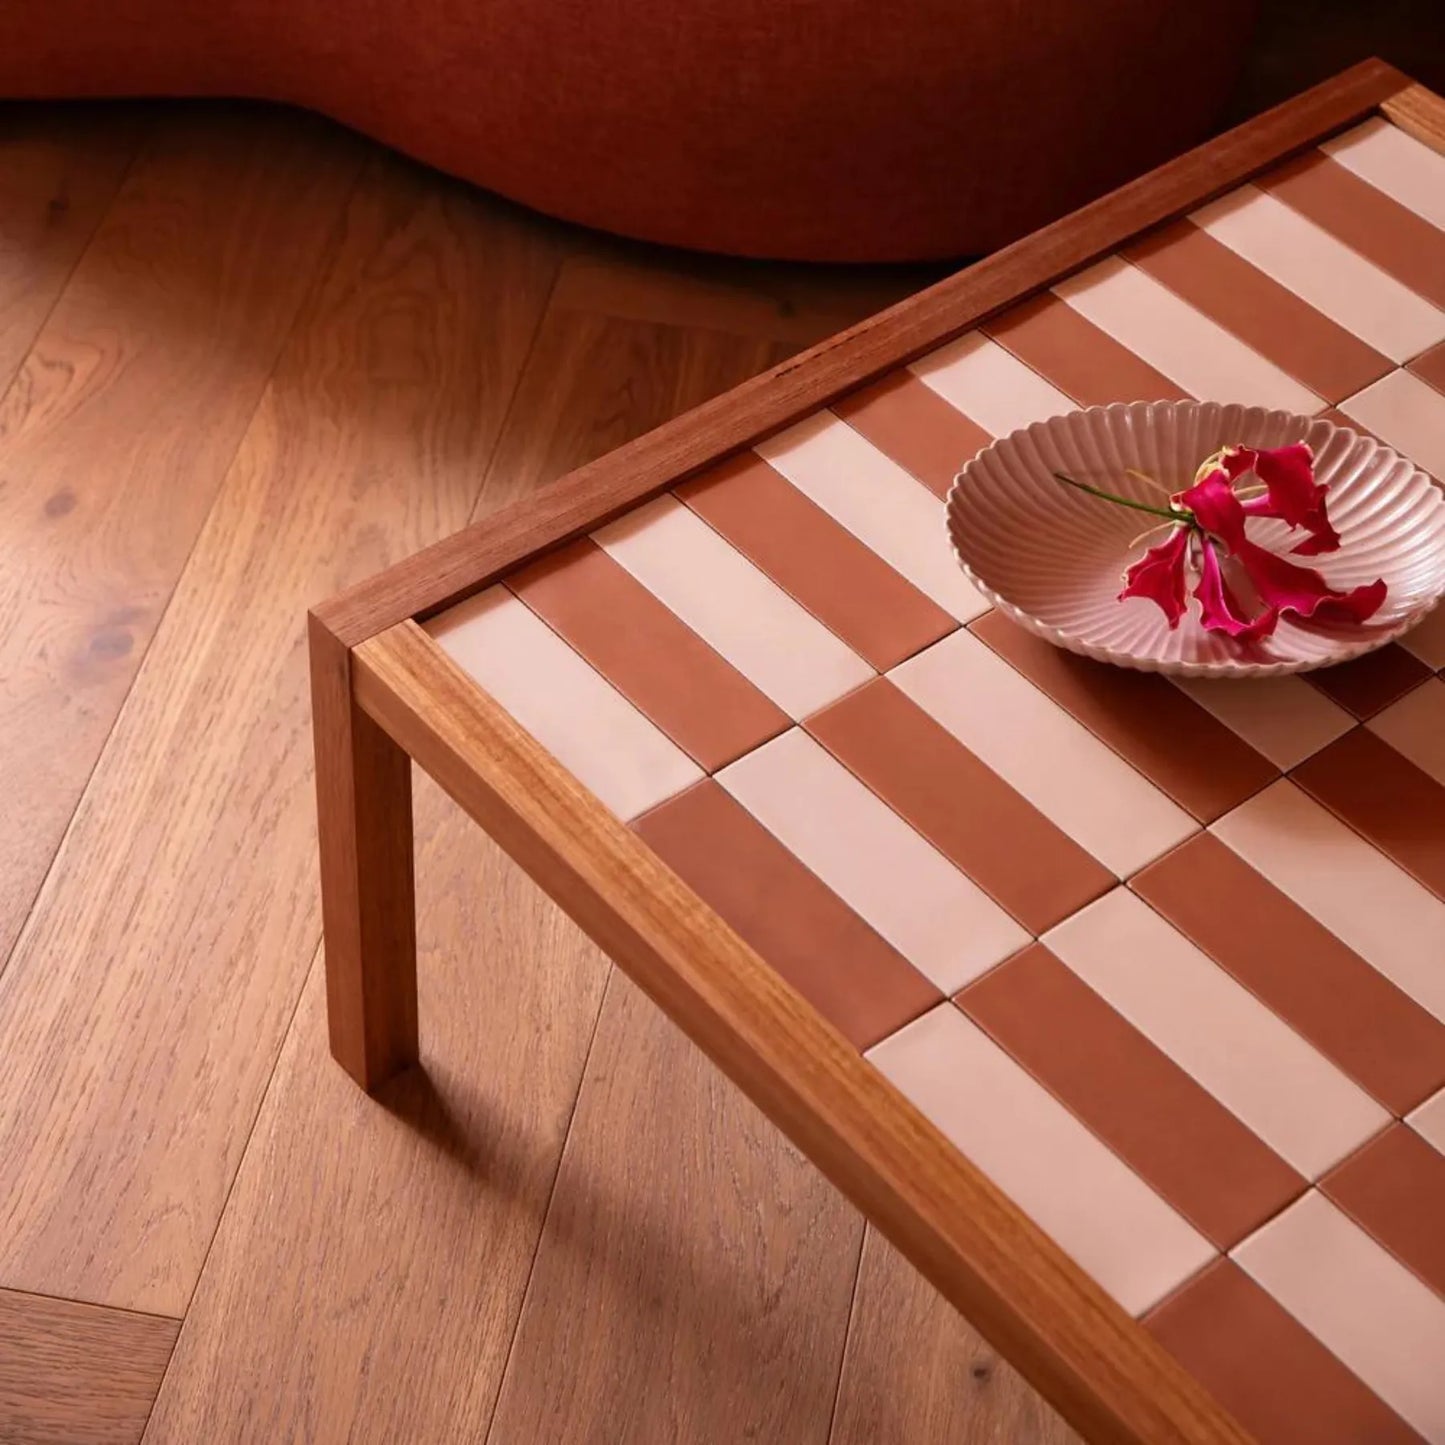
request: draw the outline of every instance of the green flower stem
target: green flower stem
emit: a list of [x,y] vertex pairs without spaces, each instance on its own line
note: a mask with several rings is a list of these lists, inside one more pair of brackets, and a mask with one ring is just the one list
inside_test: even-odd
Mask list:
[[1196,526],[1194,519],[1190,512],[1157,507],[1113,494],[1075,480],[1061,473],[1054,472],[1054,478],[1080,491],[1115,504],[1168,519],[1181,525]]

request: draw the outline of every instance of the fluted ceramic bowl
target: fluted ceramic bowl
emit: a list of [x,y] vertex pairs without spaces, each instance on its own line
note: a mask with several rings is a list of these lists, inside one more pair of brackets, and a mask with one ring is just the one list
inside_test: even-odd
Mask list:
[[[1351,659],[1386,644],[1420,621],[1445,591],[1445,494],[1418,466],[1375,439],[1325,420],[1233,404],[1159,401],[1095,407],[1040,421],[995,442],[962,468],[948,496],[948,525],[956,556],[973,583],[995,607],[1049,642],[1089,657],[1127,667],[1192,676],[1245,677],[1303,671]],[[1317,568],[1332,587],[1343,590],[1384,578],[1389,591],[1380,609],[1365,623],[1306,621],[1285,613],[1272,636],[1247,645],[1204,629],[1192,595],[1185,618],[1172,631],[1158,605],[1144,598],[1117,599],[1125,570],[1166,534],[1135,540],[1151,522],[1149,515],[1080,493],[1055,480],[1054,472],[1157,507],[1161,494],[1126,473],[1132,467],[1154,478],[1171,494],[1189,487],[1199,462],[1225,444],[1270,448],[1301,440],[1313,447],[1317,481],[1328,485],[1327,508],[1342,541],[1338,552],[1293,561]],[[1271,519],[1250,519],[1249,535],[1261,544],[1285,554],[1302,535]],[[1254,593],[1226,562],[1226,576],[1244,600]]]

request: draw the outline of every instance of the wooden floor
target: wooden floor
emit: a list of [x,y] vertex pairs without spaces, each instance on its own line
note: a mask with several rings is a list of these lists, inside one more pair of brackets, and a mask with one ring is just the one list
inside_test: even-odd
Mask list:
[[0,109],[0,1341],[0,1442],[665,1442],[1060,1442],[1068,1438],[1043,1405],[460,813],[423,780],[418,822],[425,1067],[372,1102],[325,1055],[302,621],[306,605],[521,495],[930,279],[925,273],[833,273],[685,259],[565,229],[448,181],[314,119],[253,106]]

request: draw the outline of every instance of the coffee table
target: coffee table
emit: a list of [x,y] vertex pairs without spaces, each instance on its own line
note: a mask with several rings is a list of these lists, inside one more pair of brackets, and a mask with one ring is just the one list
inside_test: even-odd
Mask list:
[[1077,404],[1191,395],[1344,418],[1445,476],[1445,102],[1373,61],[1189,154],[316,609],[311,633],[330,1038],[334,1056],[368,1090],[418,1057],[409,768],[423,766],[1089,1439],[1146,1442],[1445,1440],[1445,613],[1381,652],[1329,672],[1249,683],[1187,683],[1106,668],[1053,650],[985,609],[948,554],[941,500],[959,463],[992,437]]

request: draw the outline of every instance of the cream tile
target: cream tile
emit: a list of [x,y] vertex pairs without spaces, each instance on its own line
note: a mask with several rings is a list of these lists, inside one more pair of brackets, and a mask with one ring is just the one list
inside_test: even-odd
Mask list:
[[1318,690],[1296,675],[1283,676],[1244,680],[1171,678],[1173,683],[1282,770],[1292,768],[1349,730],[1355,719]]
[[[1367,726],[1418,767],[1445,786],[1445,682],[1432,677],[1370,720]],[[1439,824],[1445,828],[1445,818]]]
[[1121,877],[1128,875],[1196,831],[1199,825],[1164,794],[971,633],[961,630],[893,670],[890,676],[903,691],[1073,839]]
[[1434,1445],[1445,1445],[1445,1302],[1317,1191],[1311,1191],[1231,1252],[1236,1262],[1403,1418]]
[[1239,402],[1307,414],[1323,409],[1324,401],[1146,273],[1114,256],[1053,287],[1055,294],[1197,398],[1222,402]]
[[825,410],[758,445],[755,449],[768,463],[941,607],[963,623],[983,613],[989,606],[967,579],[954,557],[948,537],[944,504],[909,474],[845,423]]
[[1389,1122],[1389,1114],[1254,996],[1129,890],[1120,887],[1047,933],[1042,941],[1102,997],[1302,1174],[1315,1179]]
[[1439,480],[1445,480],[1445,396],[1409,371],[1396,370],[1340,404],[1340,410],[1364,426]]
[[715,779],[791,851],[937,987],[950,994],[1031,941],[1028,933],[874,794],[805,733],[795,728],[719,772]]
[[1246,185],[1191,215],[1193,222],[1319,310],[1397,362],[1410,359],[1445,337],[1445,314],[1276,197]]
[[593,537],[608,553],[778,705],[796,719],[808,715],[875,675],[869,665],[809,614],[695,514],[670,496],[662,496],[599,530]]
[[1445,1019],[1445,970],[1441,939],[1445,939],[1445,905],[1290,780],[1282,779],[1213,824],[1211,830],[1286,894],[1438,1018]]
[[1444,1088],[1415,1109],[1407,1118],[1406,1122],[1437,1149],[1445,1154],[1445,1089]]
[[1214,1256],[1212,1246],[1013,1060],[951,1004],[944,1004],[874,1047],[866,1056],[981,1170],[1132,1315],[1140,1315]]
[[704,776],[693,762],[519,600],[499,585],[473,597],[428,622],[427,629],[440,646],[571,772],[619,817],[628,821]]
[[1004,437],[1037,421],[1076,410],[1075,403],[1005,349],[978,332],[971,332],[910,365],[909,369],[927,385],[995,437]]
[[1347,169],[1445,231],[1445,157],[1381,117],[1376,116],[1352,130],[1321,143],[1320,148]]

